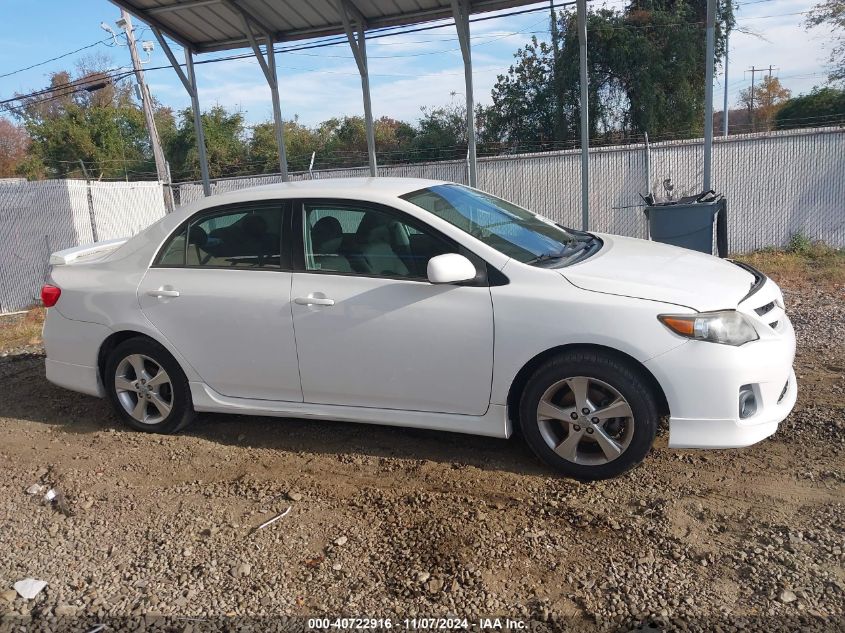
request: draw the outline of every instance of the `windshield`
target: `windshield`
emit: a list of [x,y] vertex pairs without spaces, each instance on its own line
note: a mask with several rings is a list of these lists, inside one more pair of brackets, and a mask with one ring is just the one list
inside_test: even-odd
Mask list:
[[488,194],[459,185],[445,184],[426,188],[401,196],[405,200],[414,204],[452,224],[506,255],[525,263],[534,263],[563,257],[567,250],[576,241],[576,237],[561,227],[522,208]]

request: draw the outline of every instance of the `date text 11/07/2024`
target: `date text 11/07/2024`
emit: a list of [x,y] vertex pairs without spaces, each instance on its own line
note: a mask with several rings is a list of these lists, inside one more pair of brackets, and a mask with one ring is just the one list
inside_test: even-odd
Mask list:
[[518,631],[527,629],[527,623],[521,619],[501,618],[497,617],[472,619],[456,617],[435,618],[437,617],[393,618],[340,617],[336,618],[308,618],[307,628],[314,631],[335,629],[344,630],[390,629],[409,630],[467,630],[490,631]]

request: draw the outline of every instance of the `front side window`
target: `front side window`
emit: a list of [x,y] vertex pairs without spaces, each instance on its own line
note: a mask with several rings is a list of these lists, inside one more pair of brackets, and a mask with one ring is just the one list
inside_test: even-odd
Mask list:
[[386,211],[351,202],[347,204],[325,203],[310,203],[303,206],[303,240],[305,247],[305,266],[307,270],[405,278],[426,278],[427,263],[432,257],[449,252],[457,252],[458,248],[439,237],[406,222]]
[[445,184],[430,187],[400,196],[404,199],[443,219],[506,255],[525,263],[534,263],[562,258],[566,256],[580,238],[572,233],[520,207],[491,195],[459,185]]
[[181,231],[174,235],[162,250],[156,264],[162,266],[281,269],[281,247],[282,209],[280,205],[265,206],[259,205],[209,213],[196,217]]

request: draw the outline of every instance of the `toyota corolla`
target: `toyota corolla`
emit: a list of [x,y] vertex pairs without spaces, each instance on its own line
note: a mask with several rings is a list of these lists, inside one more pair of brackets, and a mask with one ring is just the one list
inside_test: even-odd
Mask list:
[[44,333],[47,378],[57,385],[110,400],[118,416],[136,430],[174,434],[203,411],[374,423],[508,438],[516,427],[538,458],[567,475],[587,481],[615,476],[639,464],[650,451],[661,418],[668,418],[670,447],[723,448],[746,446],[770,436],[795,405],[797,390],[792,366],[796,342],[778,285],[751,267],[684,249],[636,239],[569,229],[477,189],[440,181],[378,178],[318,180],[279,184],[210,197],[170,214],[134,237],[53,253],[50,278],[41,293],[48,310]]

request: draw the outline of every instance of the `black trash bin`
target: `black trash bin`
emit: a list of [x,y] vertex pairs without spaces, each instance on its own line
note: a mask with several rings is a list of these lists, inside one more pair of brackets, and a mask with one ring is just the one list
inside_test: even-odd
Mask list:
[[646,199],[647,203],[652,202],[644,210],[649,223],[649,235],[652,240],[709,254],[714,254],[714,225],[716,238],[716,251],[719,257],[726,257],[728,252],[727,225],[727,205],[725,197],[712,191],[708,191],[694,196],[683,197],[676,201],[657,203]]

